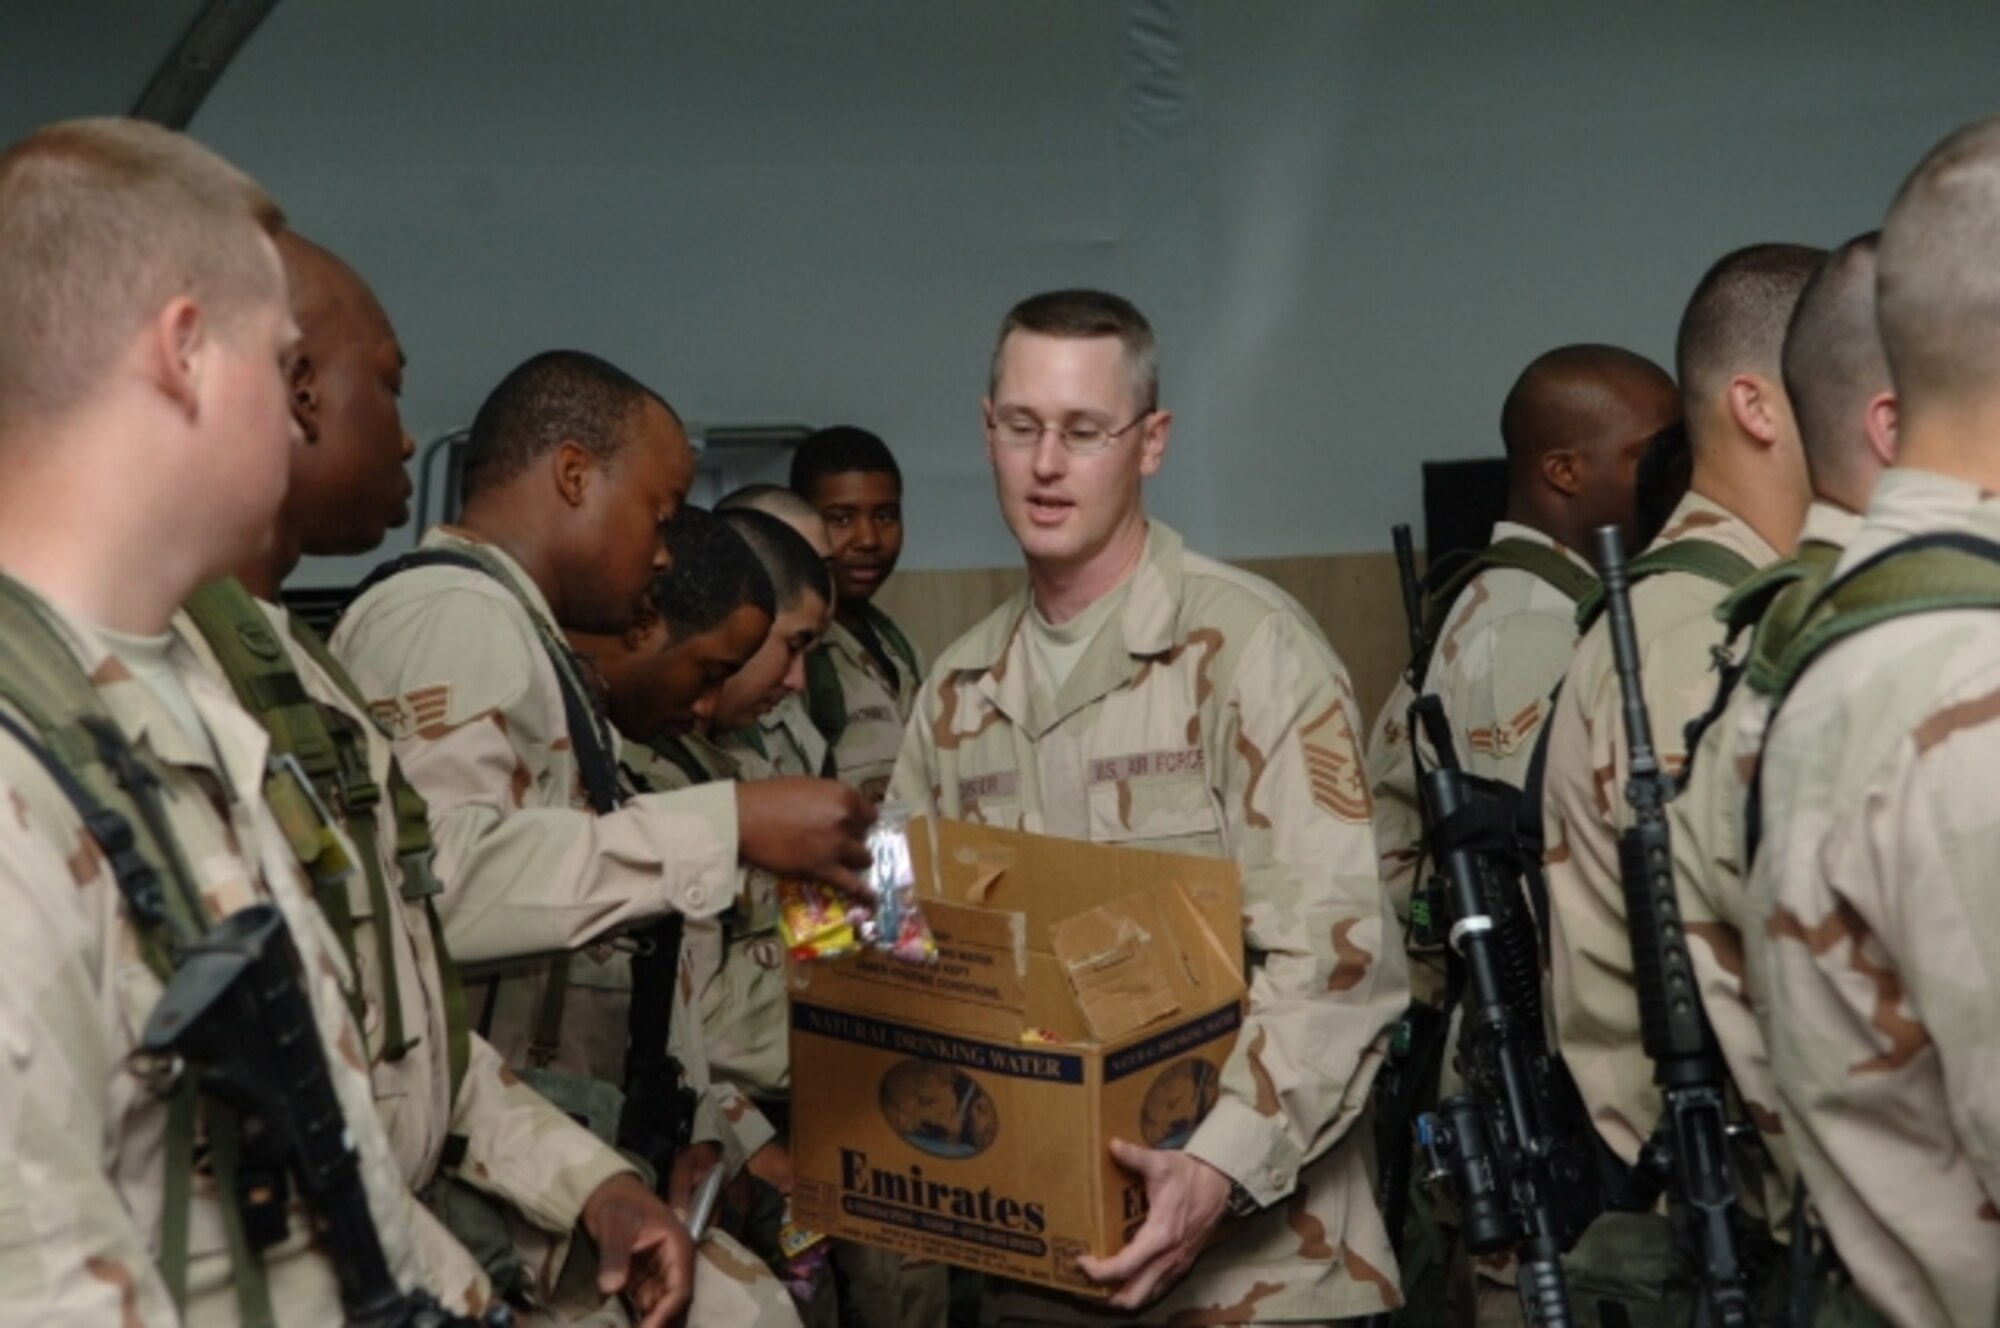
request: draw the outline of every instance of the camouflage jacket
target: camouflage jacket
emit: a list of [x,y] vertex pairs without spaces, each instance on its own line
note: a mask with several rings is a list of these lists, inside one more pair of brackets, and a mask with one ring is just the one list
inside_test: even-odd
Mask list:
[[916,810],[1101,843],[1234,858],[1244,869],[1244,946],[1252,975],[1249,1013],[1222,1079],[1222,1098],[1185,1147],[1244,1186],[1266,1209],[1214,1256],[1203,1260],[1151,1312],[1161,1318],[1255,1306],[1257,1318],[1358,1316],[1400,1303],[1396,1270],[1370,1186],[1367,1131],[1350,1128],[1363,1112],[1388,1033],[1409,998],[1404,956],[1376,869],[1354,699],[1344,668],[1304,610],[1270,584],[1186,550],[1176,533],[1155,520],[1123,605],[1098,634],[1053,700],[1034,684],[1023,624],[1029,592],[1020,592],[948,650],[925,683],[898,765],[891,795]]
[[[12,902],[0,967],[0,1039],[6,1047],[4,1176],[0,1176],[0,1321],[169,1325],[178,1321],[154,1259],[161,1240],[168,1099],[127,1060],[162,992],[105,858],[37,759],[9,737],[0,736],[0,784],[9,813],[0,818],[0,878]],[[91,631],[65,622],[69,643],[125,737],[160,758],[166,816],[210,914],[223,917],[260,900],[276,904],[291,929],[335,1090],[359,1155],[370,1208],[393,1272],[406,1288],[425,1281],[462,1310],[481,1296],[462,1281],[440,1286],[415,1251],[415,1231],[447,1248],[454,1244],[412,1200],[374,1109],[360,1039],[343,995],[353,977],[262,797],[268,747],[263,731],[201,667],[182,638],[170,655],[211,741],[199,744]],[[198,1138],[189,1217],[187,1322],[235,1323],[237,1307],[217,1183]],[[289,1236],[263,1255],[272,1305],[284,1324],[317,1325],[340,1321],[340,1305],[326,1252],[295,1203]],[[460,1249],[459,1267],[477,1270]]]
[[[1725,709],[1707,728],[1688,766],[1687,781],[1669,807],[1678,898],[1702,1000],[1746,1114],[1756,1126],[1770,1164],[1762,1173],[1762,1196],[1744,1195],[1748,1207],[1765,1215],[1772,1237],[1788,1244],[1792,1188],[1796,1176],[1767,1049],[1751,1008],[1744,964],[1745,905],[1743,816],[1748,783],[1760,757],[1769,703],[1746,683],[1736,684]],[[1805,596],[1814,593],[1861,523],[1860,516],[1817,501],[1809,508],[1798,557],[1807,568],[1822,568],[1795,588]]]
[[[923,660],[905,661],[879,629],[877,633],[898,674],[892,682],[852,630],[835,620],[817,649],[832,666],[845,708],[845,726],[833,751],[838,779],[878,803],[884,797],[901,745],[904,727],[914,707],[922,680]],[[861,610],[872,621],[888,622],[885,614],[871,605]]]
[[[1543,579],[1523,570],[1496,566],[1469,581],[1453,603],[1422,682],[1424,694],[1440,697],[1461,764],[1471,773],[1522,787],[1539,735],[1552,709],[1549,698],[1568,666],[1576,640],[1575,603]],[[1423,827],[1407,713],[1417,694],[1401,679],[1375,722],[1368,747],[1368,767],[1374,795],[1374,826],[1382,877],[1400,919],[1406,924],[1421,852]],[[1441,957],[1412,955],[1411,980],[1416,997],[1434,1002],[1442,998],[1444,976]],[[1510,521],[1496,522],[1492,538],[1526,540],[1555,549],[1588,571],[1589,564],[1542,532]]]
[[[2000,914],[1991,865],[1993,771],[2000,766],[2000,614],[1962,610],[1901,618],[1834,645],[1803,674],[1770,723],[1761,780],[1761,838],[1748,885],[1750,991],[1770,1052],[1793,1152],[1821,1217],[1862,1294],[1900,1325],[1990,1325],[2000,1321],[2000,1090],[1992,1028],[2000,969]],[[1956,481],[1894,469],[1885,475],[1835,577],[1916,531],[1961,530],[2000,540],[2000,503]]]
[[[1611,653],[1607,617],[1601,616],[1579,641],[1551,722],[1544,789],[1545,860],[1551,918],[1551,1004],[1558,1041],[1599,1134],[1630,1165],[1659,1116],[1660,1099],[1641,1040],[1616,840],[1631,819],[1624,798],[1628,759],[1618,680]],[[1711,653],[1725,634],[1712,612],[1728,589],[1695,574],[1666,571],[1634,586],[1631,596],[1643,683],[1655,748],[1667,773],[1677,775],[1685,760],[1683,733],[1686,722],[1706,710],[1718,682]],[[1733,550],[1760,568],[1779,556],[1750,526],[1707,498],[1691,492],[1670,517],[1654,547],[1684,540],[1707,540]]]
[[[737,874],[734,793],[729,785],[638,795],[614,812],[597,816],[588,806],[553,664],[517,595],[480,572],[447,566],[414,569],[378,585],[356,602],[336,631],[332,644],[392,735],[397,761],[429,804],[439,877],[447,884],[439,905],[452,951],[468,968],[468,1003],[505,1061],[621,1084],[629,1007],[630,969],[618,933],[676,909],[691,918],[711,916],[732,901]],[[553,952],[570,951],[567,988],[553,1033],[542,1027]],[[526,573],[494,546],[478,546],[504,566],[540,620],[553,622],[548,606]],[[425,534],[423,547],[464,548],[472,541],[441,527]],[[698,1047],[676,1047],[691,1077],[701,1073]],[[706,1136],[732,1148],[709,1116]],[[675,1020],[674,1038],[686,1037],[691,1020]]]
[[[451,1135],[463,1140],[465,1152],[455,1171],[462,1179],[519,1211],[539,1230],[557,1238],[536,1265],[545,1271],[559,1269],[586,1199],[608,1178],[635,1168],[516,1078],[485,1039],[471,1035],[467,1068],[455,1094],[450,1075],[443,979],[431,914],[423,900],[405,900],[403,867],[396,850],[395,808],[386,794],[372,810],[377,864],[395,907],[387,918],[376,917],[363,872],[350,877],[348,907],[354,923],[354,947],[375,1099],[402,1174],[410,1187],[421,1191],[436,1176]],[[392,758],[388,737],[350,693],[350,686],[297,641],[286,610],[265,602],[262,607],[295,672],[330,727],[349,731],[367,753],[369,777],[378,790],[388,790]],[[389,929],[386,947],[394,962],[408,1052],[390,1058],[384,1009],[388,988],[382,968],[383,926]],[[205,641],[195,632],[190,637],[206,663],[221,672]]]
[[772,775],[822,777],[829,753],[825,739],[813,725],[801,696],[792,694],[748,729],[716,737],[714,746],[731,759],[761,771],[745,777],[760,778]]

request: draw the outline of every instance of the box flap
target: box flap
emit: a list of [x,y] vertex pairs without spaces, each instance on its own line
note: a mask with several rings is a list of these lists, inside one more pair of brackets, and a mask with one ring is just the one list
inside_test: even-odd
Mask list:
[[1161,913],[1155,897],[1133,896],[1056,922],[1051,929],[1052,944],[1075,1001],[1096,1040],[1113,1041],[1180,1010],[1166,965],[1177,941]]
[[1130,896],[1178,885],[1241,977],[1241,876],[1234,861],[1103,845],[981,826],[955,820],[918,817],[910,822],[911,849],[920,891],[926,897],[982,904],[988,908],[1017,911],[1026,915],[1028,945],[1037,952],[1050,952],[1050,927],[1066,918]]

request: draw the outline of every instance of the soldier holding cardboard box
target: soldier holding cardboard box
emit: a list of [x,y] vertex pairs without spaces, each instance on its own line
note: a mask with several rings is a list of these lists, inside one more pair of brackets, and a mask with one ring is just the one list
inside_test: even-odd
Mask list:
[[[1122,1251],[1080,1264],[1098,1282],[1116,1287],[1112,1308],[1150,1307],[1147,1318],[1230,1315],[1228,1322],[1317,1322],[1368,1315],[1400,1304],[1396,1269],[1369,1186],[1362,1136],[1355,1132],[1385,1040],[1409,993],[1405,961],[1377,875],[1355,700],[1344,668],[1301,607],[1268,583],[1201,557],[1143,512],[1140,483],[1163,463],[1172,416],[1158,407],[1154,339],[1144,316],[1117,295],[1063,290],[1023,301],[1003,321],[983,410],[1003,516],[1024,551],[1030,586],[946,651],[922,690],[894,777],[891,797],[941,815],[1094,842],[1235,859],[1242,868],[1244,943],[1251,971],[1248,1016],[1223,1072],[1220,1101],[1178,1151],[1112,1143],[1115,1158],[1144,1182],[1149,1216]],[[1080,1302],[1010,1284],[991,1308],[1001,1323],[1090,1323],[1111,1317]],[[1227,1245],[1201,1257],[1228,1221]]]

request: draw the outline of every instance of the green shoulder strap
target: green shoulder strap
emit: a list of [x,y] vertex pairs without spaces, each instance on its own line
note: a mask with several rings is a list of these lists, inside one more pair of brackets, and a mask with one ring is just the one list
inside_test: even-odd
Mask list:
[[847,724],[847,714],[843,689],[839,680],[835,663],[822,645],[810,652],[806,659],[806,691],[805,702],[809,718],[831,749],[839,745]]
[[714,777],[679,737],[667,736],[648,744],[650,750],[674,766],[687,776],[692,786],[714,782]]
[[[1842,552],[1838,546],[1815,542],[1803,544],[1795,556],[1760,572],[1715,610],[1718,617],[1728,625],[1733,640],[1746,617],[1756,630],[1744,666],[1744,677],[1760,690],[1758,679],[1772,676],[1778,662],[1796,639],[1810,609],[1829,582]],[[1756,589],[1756,596],[1742,596],[1742,591]],[[1783,576],[1772,576],[1783,568]]]
[[[443,889],[433,870],[434,846],[429,829],[427,804],[404,774],[398,761],[391,755],[387,776],[388,792],[394,816],[396,852],[402,878],[402,897],[410,903],[422,902],[443,990],[440,994],[445,1006],[450,1099],[455,1107],[469,1061],[470,1022],[461,974],[448,948],[434,901]],[[356,682],[315,630],[303,618],[291,613],[288,618],[292,640],[320,666],[361,714],[381,730]]]
[[[1657,575],[1671,573],[1694,575],[1733,590],[1758,570],[1747,558],[1713,541],[1691,538],[1649,549],[1632,560],[1628,567],[1628,581],[1633,585]],[[1577,613],[1579,631],[1586,631],[1602,612],[1604,600],[1601,587],[1579,602]]]
[[1912,538],[1876,555],[1821,592],[1804,612],[1781,653],[1750,674],[1751,684],[1779,704],[1814,660],[1838,642],[1881,623],[1921,613],[1954,610],[2000,608],[2000,543],[1963,533],[1950,532]]
[[[180,947],[199,937],[212,921],[166,812],[157,769],[127,741],[52,620],[30,592],[0,575],[0,701],[0,724],[44,767],[106,859],[140,939],[142,957],[163,983],[171,979]],[[197,1125],[197,1079],[184,1072],[172,1092],[165,1139],[158,1267],[178,1311],[186,1308],[189,1219]],[[261,1257],[241,1237],[241,1218],[234,1204],[223,1204],[240,1320],[248,1326],[275,1323]],[[206,1122],[220,1192],[234,1194],[235,1118],[210,1099]]]
[[922,683],[916,650],[899,627],[887,614],[870,604],[865,608],[865,615],[887,648],[899,658],[914,686]]
[[1427,673],[1429,662],[1458,598],[1477,576],[1494,569],[1509,569],[1527,572],[1551,586],[1574,603],[1595,591],[1599,582],[1594,573],[1547,545],[1515,536],[1497,541],[1457,563],[1445,580],[1426,594],[1420,653],[1413,663],[1413,676],[1421,680]]

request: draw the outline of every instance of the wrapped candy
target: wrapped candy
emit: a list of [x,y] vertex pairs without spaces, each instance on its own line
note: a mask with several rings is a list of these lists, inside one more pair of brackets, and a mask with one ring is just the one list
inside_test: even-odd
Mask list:
[[782,881],[777,889],[781,927],[788,951],[798,961],[835,958],[866,946],[910,963],[932,963],[937,957],[935,938],[919,907],[915,874],[908,841],[909,810],[899,804],[883,804],[867,839],[873,860],[863,876],[864,895],[855,899],[817,882]]

